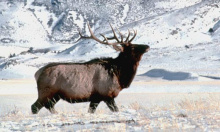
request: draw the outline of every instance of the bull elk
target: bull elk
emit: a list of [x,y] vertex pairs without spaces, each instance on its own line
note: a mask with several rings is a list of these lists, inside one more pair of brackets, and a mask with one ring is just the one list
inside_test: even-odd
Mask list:
[[[123,89],[129,87],[136,73],[139,62],[143,54],[149,50],[149,45],[140,45],[131,43],[137,35],[137,31],[134,30],[134,36],[130,39],[131,34],[128,29],[128,35],[125,40],[121,32],[118,30],[120,36],[120,40],[116,33],[110,23],[110,25],[114,36],[110,38],[108,38],[102,34],[101,35],[105,40],[101,40],[96,37],[92,31],[89,23],[88,26],[91,36],[83,36],[79,30],[80,39],[93,39],[102,44],[114,46],[112,47],[116,50],[120,52],[117,58],[112,58],[94,59],[84,63],[51,63],[39,69],[35,74],[35,78],[37,83],[38,93],[38,98],[35,103],[31,107],[32,113],[37,114],[42,107],[46,108],[52,113],[56,113],[54,106],[60,99],[66,100],[70,103],[85,102],[90,102],[89,108],[88,112],[94,113],[98,105],[101,101],[105,102],[111,111],[116,112],[118,111],[114,98],[118,96],[119,92]],[[111,42],[108,40],[116,40],[116,42]]]

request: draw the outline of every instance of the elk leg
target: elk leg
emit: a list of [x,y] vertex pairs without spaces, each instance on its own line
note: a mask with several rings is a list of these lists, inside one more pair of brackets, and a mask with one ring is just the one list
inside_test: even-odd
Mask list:
[[101,101],[97,100],[95,101],[91,101],[90,104],[88,112],[90,113],[94,113],[98,105]]
[[43,106],[40,102],[38,98],[37,100],[33,105],[32,103],[31,109],[33,114],[37,114],[39,111]]
[[45,108],[47,108],[52,114],[56,114],[57,112],[54,108],[55,104],[61,99],[57,96],[54,96],[54,98],[50,99],[49,98],[47,103],[45,103]]
[[119,110],[113,98],[111,99],[109,99],[104,101],[112,112],[118,112]]

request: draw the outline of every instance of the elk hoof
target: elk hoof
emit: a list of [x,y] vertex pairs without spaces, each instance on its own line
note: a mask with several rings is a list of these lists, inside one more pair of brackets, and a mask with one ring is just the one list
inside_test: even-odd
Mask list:
[[37,114],[39,110],[35,105],[33,105],[31,106],[32,114]]

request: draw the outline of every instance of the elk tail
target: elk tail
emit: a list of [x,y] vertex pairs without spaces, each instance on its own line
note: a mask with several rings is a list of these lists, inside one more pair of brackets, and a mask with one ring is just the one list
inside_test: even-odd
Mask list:
[[38,79],[42,72],[44,68],[44,67],[40,68],[35,74],[35,80],[38,81]]

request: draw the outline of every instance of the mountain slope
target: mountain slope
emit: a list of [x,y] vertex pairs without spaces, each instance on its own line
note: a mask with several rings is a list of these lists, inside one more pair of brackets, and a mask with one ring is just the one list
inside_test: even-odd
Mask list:
[[[159,1],[161,0],[152,1],[139,0],[135,2],[131,1],[126,2],[120,1],[106,1],[107,9],[103,8],[103,4],[96,1],[81,2],[79,1],[73,4],[74,0],[63,1],[61,0],[57,3],[50,3],[54,1],[43,0],[39,1],[32,0],[26,3],[22,1],[18,2],[8,1],[0,2],[0,15],[2,19],[0,19],[0,48],[2,52],[0,54],[0,79],[27,78],[33,78],[34,72],[40,67],[50,62],[81,62],[89,60],[93,58],[102,57],[116,57],[118,53],[111,47],[100,44],[92,40],[81,40],[77,43],[73,43],[79,38],[77,28],[80,28],[84,35],[89,35],[88,29],[85,24],[88,20],[96,35],[100,37],[99,32],[108,36],[112,35],[108,21],[110,21],[114,27],[118,27],[126,36],[128,29],[134,29],[138,31],[138,35],[133,42],[135,43],[148,44],[151,48],[150,52],[145,54],[138,70],[138,74],[146,73],[151,70],[158,69],[164,69],[165,71],[184,72],[196,74],[198,78],[199,75],[210,76],[220,76],[219,67],[220,56],[217,49],[219,46],[219,32],[218,28],[212,35],[207,31],[216,25],[220,19],[220,1],[203,1],[199,0],[195,1],[180,0],[182,1],[171,0]],[[30,72],[24,72],[29,69]],[[87,6],[91,3],[91,7]]]

